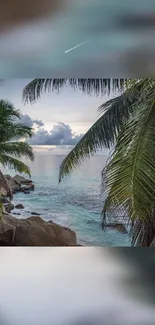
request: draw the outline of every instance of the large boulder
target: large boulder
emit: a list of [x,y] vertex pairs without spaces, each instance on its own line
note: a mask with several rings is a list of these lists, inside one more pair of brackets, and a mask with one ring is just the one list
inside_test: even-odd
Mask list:
[[[9,246],[8,242],[10,239],[10,245],[17,246],[76,246],[77,242],[76,241],[76,236],[75,232],[68,228],[56,224],[51,221],[47,222],[42,219],[43,218],[37,217],[31,217],[24,219],[18,219],[10,215],[5,215],[0,221],[0,246]],[[6,234],[6,239],[5,237]]]
[[13,178],[13,179],[22,185],[27,185],[32,183],[32,180],[28,179],[27,179],[24,177],[19,175],[15,175]]
[[1,171],[0,172],[0,196],[6,197],[10,197],[8,198],[12,199],[12,191],[10,186],[8,182],[7,181],[7,180],[4,175],[3,175]]
[[20,190],[21,186],[19,182],[15,180],[12,176],[8,175],[5,175],[6,181],[7,179],[8,184],[12,191],[13,192],[21,191]]
[[15,231],[16,227],[17,219],[12,217],[13,216],[8,215],[5,215],[1,218],[0,223],[0,246],[13,246],[14,244],[14,239]]
[[10,229],[7,230],[1,233],[0,234],[0,246],[13,246],[13,242],[14,230],[10,228]]

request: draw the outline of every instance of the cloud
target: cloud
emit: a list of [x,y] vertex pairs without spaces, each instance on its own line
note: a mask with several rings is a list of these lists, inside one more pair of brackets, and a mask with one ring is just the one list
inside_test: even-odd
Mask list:
[[29,140],[29,144],[34,145],[73,145],[77,144],[83,135],[77,135],[72,131],[70,126],[61,122],[56,123],[53,127],[49,132],[43,128],[39,128],[35,133],[33,137]]
[[26,125],[30,127],[35,127],[33,126],[42,127],[44,126],[44,124],[41,120],[31,119],[31,117],[29,115],[25,114],[21,114],[20,117],[21,117],[20,120],[21,123]]
[[72,145],[73,146],[77,144],[81,138],[82,138],[83,134],[78,135],[73,132],[70,126],[64,123],[60,122],[56,123],[50,131],[48,131],[44,128],[44,124],[41,120],[33,119],[27,114],[21,114],[20,117],[20,122],[30,127],[35,127],[34,134],[32,138],[28,140],[28,143],[32,145],[51,145],[68,146]]

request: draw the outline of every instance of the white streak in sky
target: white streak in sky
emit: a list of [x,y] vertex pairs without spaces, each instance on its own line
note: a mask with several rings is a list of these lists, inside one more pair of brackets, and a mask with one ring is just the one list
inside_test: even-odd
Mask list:
[[86,40],[86,41],[81,43],[77,45],[72,48],[69,49],[64,52],[65,54],[81,46],[91,40]]

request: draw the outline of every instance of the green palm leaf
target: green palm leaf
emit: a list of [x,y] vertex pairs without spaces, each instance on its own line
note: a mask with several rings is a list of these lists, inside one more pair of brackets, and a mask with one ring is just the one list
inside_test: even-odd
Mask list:
[[45,92],[55,91],[59,92],[67,85],[68,85],[75,90],[77,88],[81,90],[81,91],[90,95],[94,94],[97,95],[101,94],[104,95],[105,93],[110,94],[110,92],[115,92],[120,90],[124,90],[127,83],[127,79],[81,79],[75,78],[77,79],[71,78],[73,79],[35,79],[32,81],[24,88],[23,93],[23,99],[24,103],[33,102],[40,98],[41,94]]
[[0,157],[0,163],[5,167],[3,168],[8,167],[10,169],[14,169],[16,171],[20,173],[24,173],[30,176],[31,178],[31,175],[30,168],[25,164],[19,160],[13,157],[3,154],[1,154]]
[[63,177],[68,174],[86,158],[88,158],[97,152],[97,150],[104,148],[109,149],[115,145],[118,134],[122,129],[124,125],[129,118],[134,109],[134,103],[137,99],[137,95],[141,89],[139,85],[135,87],[134,95],[132,91],[128,90],[120,96],[108,101],[100,106],[99,109],[103,114],[97,121],[88,131],[82,138],[72,151],[67,156],[62,163],[60,167],[59,178],[59,183]]
[[14,106],[9,102],[1,99],[0,104],[0,162],[4,167],[9,166],[9,168],[13,168],[17,171],[21,173],[26,173],[30,176],[30,171],[29,167],[24,164],[24,163],[17,159],[24,156],[28,158],[33,161],[34,159],[34,155],[31,147],[25,142],[15,141],[15,139],[18,140],[28,138],[32,136],[33,132],[32,128],[24,125],[20,121],[20,112],[14,108]]
[[34,154],[32,148],[25,142],[15,142],[1,143],[0,141],[0,155],[2,154],[6,154],[13,155],[17,157],[21,157],[24,156],[28,158],[32,161],[34,160]]
[[16,110],[11,102],[10,102],[6,100],[1,99],[0,102],[0,120],[1,124],[6,122],[11,122],[20,117],[20,113],[19,110]]
[[154,221],[153,217],[154,213],[155,199],[155,149],[154,151],[155,143],[155,102],[151,100],[151,96],[147,96],[150,98],[144,102],[146,103],[138,106],[120,134],[117,140],[117,144],[114,150],[111,160],[102,174],[104,189],[106,189],[107,197],[104,205],[103,214],[104,221],[109,208],[114,207],[123,206],[132,222],[133,237],[132,242],[134,244],[145,244],[152,240],[149,229],[151,225]]
[[98,149],[114,147],[111,157],[102,173],[102,192],[104,192],[105,201],[102,213],[104,226],[109,211],[113,213],[118,211],[125,214],[127,221],[131,224],[132,238],[132,245],[138,245],[149,246],[155,234],[155,135],[155,79],[146,78],[148,79],[135,79],[131,80],[123,79],[34,79],[24,90],[22,99],[26,102],[32,102],[39,98],[43,92],[53,90],[59,91],[68,83],[73,89],[80,88],[84,93],[96,95],[118,91],[124,91],[121,95],[116,98],[110,100],[99,107],[99,111],[102,115],[83,137],[75,147],[64,160],[60,166],[59,183],[64,176],[69,174],[80,162],[96,153]]

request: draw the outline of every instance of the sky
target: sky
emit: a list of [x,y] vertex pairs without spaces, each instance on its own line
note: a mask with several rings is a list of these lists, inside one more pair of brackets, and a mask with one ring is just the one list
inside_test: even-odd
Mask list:
[[8,100],[12,102],[15,108],[20,110],[22,117],[21,121],[35,129],[35,133],[33,137],[30,141],[30,144],[37,145],[58,145],[62,144],[67,145],[74,145],[79,141],[81,137],[93,124],[97,120],[99,116],[97,109],[99,105],[108,100],[108,96],[100,97],[93,95],[91,96],[84,94],[79,90],[74,90],[67,86],[58,94],[54,92],[43,94],[37,102],[33,104],[24,104],[22,101],[22,90],[32,79],[6,79],[0,86],[0,98]]

